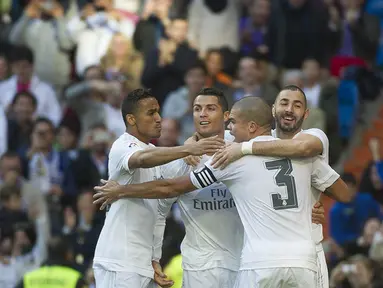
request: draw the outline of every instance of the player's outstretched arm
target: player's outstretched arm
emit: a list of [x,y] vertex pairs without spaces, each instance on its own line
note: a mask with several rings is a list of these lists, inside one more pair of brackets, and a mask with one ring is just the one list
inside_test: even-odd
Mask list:
[[196,189],[191,180],[189,175],[177,178],[152,181],[139,184],[121,185],[114,181],[109,181],[101,180],[106,185],[102,186],[96,186],[94,189],[97,193],[93,196],[94,200],[94,204],[102,204],[101,209],[121,198],[136,198],[153,199],[172,198]]
[[214,168],[224,168],[231,163],[239,159],[245,155],[259,155],[277,157],[286,157],[290,158],[305,157],[311,157],[316,156],[322,153],[324,149],[322,142],[318,137],[305,133],[301,133],[296,138],[287,140],[265,141],[252,141],[240,143],[232,143],[216,153],[213,158],[212,164]]
[[189,144],[183,146],[171,147],[159,147],[141,150],[137,151],[130,157],[128,161],[128,165],[129,169],[144,168],[149,168],[165,164],[178,159],[191,155],[200,156],[206,154],[214,154],[217,150],[221,148],[225,145],[224,140],[219,138],[218,136],[214,136],[209,138],[203,139],[197,142]]

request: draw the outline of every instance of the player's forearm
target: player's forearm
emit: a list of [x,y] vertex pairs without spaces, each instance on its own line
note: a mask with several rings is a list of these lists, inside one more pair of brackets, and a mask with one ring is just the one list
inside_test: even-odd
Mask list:
[[310,148],[306,141],[296,140],[292,139],[290,140],[267,141],[261,142],[253,142],[252,147],[252,154],[255,155],[269,156],[278,157],[310,157],[318,155],[317,151]]
[[184,176],[182,180],[176,179],[167,179],[147,182],[139,184],[134,184],[122,186],[120,188],[119,198],[132,198],[155,199],[160,199],[176,197],[187,192],[190,192],[196,188],[192,185],[185,181],[189,179],[187,175],[186,178]]
[[332,185],[324,191],[324,194],[329,197],[337,201],[346,203],[351,202],[353,198],[353,194],[352,193],[348,188],[347,184],[340,178],[339,179],[335,181],[333,185]]
[[142,150],[137,153],[139,153],[132,163],[128,163],[131,168],[150,168],[161,165],[166,164],[175,160],[186,157],[190,155],[190,150],[188,144],[183,146],[171,147],[172,148],[164,147],[160,147]]

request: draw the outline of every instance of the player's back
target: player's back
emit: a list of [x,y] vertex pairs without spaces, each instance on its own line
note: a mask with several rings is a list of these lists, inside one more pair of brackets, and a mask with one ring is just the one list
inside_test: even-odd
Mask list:
[[300,267],[316,270],[316,250],[311,234],[311,177],[313,166],[312,159],[293,160],[262,157],[246,156],[234,163],[236,178],[229,181],[224,181],[231,191],[244,227],[245,234],[241,262],[241,269],[251,269],[281,267]]
[[[94,263],[105,269],[112,271],[127,271],[134,272],[152,278],[153,272],[151,264],[152,256],[153,233],[157,212],[158,200],[140,199],[120,199],[111,205],[106,217],[105,222],[96,247]],[[109,179],[117,181],[120,184],[133,184],[146,182],[161,178],[161,172],[159,167],[144,169],[135,169],[129,170],[126,166],[130,155],[139,150],[145,149],[150,147],[127,133],[125,133],[116,140],[111,149],[109,156]]]

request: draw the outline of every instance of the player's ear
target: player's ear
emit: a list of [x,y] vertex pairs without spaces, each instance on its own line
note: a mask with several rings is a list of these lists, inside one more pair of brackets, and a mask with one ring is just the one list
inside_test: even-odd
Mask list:
[[136,120],[134,115],[132,114],[128,114],[124,117],[126,117],[126,122],[131,126],[135,126],[136,124]]
[[258,129],[259,127],[260,126],[253,121],[250,121],[248,125],[248,128],[250,133],[255,133]]
[[275,104],[273,104],[272,107],[272,115],[274,119],[276,114],[275,109]]
[[227,112],[224,112],[224,122],[227,122],[229,119],[230,112],[229,111],[225,111]]
[[309,109],[306,109],[306,110],[303,116],[303,117],[305,121],[308,117],[310,113]]

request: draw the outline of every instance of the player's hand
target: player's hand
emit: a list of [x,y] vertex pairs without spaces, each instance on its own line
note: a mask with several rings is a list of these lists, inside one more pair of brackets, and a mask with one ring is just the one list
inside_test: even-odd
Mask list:
[[172,280],[168,280],[166,275],[163,273],[161,265],[156,261],[152,261],[152,266],[154,270],[154,279],[155,283],[159,285],[160,287],[167,288],[173,286],[174,282]]
[[212,163],[211,163],[214,168],[218,168],[223,169],[228,165],[233,162],[239,159],[243,156],[242,151],[242,143],[230,143],[223,149],[219,151],[213,156]]
[[183,157],[184,162],[188,165],[194,167],[198,166],[198,164],[199,164],[202,157],[203,156],[188,156],[184,158]]
[[104,210],[106,206],[114,202],[119,199],[120,192],[121,186],[115,181],[111,181],[101,180],[101,183],[105,185],[101,186],[97,186],[93,188],[97,192],[93,197],[94,201],[92,202],[95,204],[101,204],[100,210]]
[[210,154],[211,155],[217,152],[218,150],[223,148],[225,144],[224,140],[218,137],[218,136],[215,136],[203,139],[202,139],[197,142],[193,144],[184,145],[189,147],[188,152],[192,155],[197,156],[201,156],[206,154]]
[[324,207],[322,203],[318,201],[319,202],[316,202],[312,210],[312,223],[317,224],[324,224],[325,222],[325,212]]

